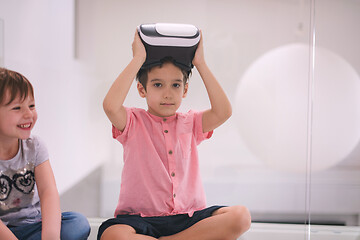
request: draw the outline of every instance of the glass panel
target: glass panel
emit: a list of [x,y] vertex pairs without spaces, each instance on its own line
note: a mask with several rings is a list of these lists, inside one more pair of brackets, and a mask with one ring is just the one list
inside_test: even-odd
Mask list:
[[[337,1],[333,0],[317,0],[315,7],[316,44],[314,80],[315,84],[313,112],[313,140],[311,188],[311,229],[317,229],[316,224],[340,225],[336,227],[327,226],[327,230],[334,232],[338,230],[340,234],[349,234],[342,237],[338,236],[338,239],[358,239],[360,235],[360,227],[339,227],[343,226],[359,226],[360,202],[360,91],[360,44],[360,30],[359,26],[360,20],[360,2],[356,0]],[[311,239],[324,239],[314,231]]]

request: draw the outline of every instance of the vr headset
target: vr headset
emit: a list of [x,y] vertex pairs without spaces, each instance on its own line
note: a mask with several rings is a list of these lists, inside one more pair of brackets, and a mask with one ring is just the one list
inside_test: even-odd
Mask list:
[[154,24],[143,24],[138,27],[138,32],[146,50],[146,60],[141,68],[144,69],[163,64],[162,60],[167,57],[171,57],[175,65],[190,72],[193,67],[192,61],[200,39],[200,34],[199,29],[192,25],[186,24],[160,23],[156,23]]

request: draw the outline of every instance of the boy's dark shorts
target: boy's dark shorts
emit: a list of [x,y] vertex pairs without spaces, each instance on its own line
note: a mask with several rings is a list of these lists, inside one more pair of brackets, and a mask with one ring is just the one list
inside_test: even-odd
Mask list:
[[202,220],[211,216],[213,212],[224,206],[213,206],[208,208],[194,212],[193,216],[191,217],[187,214],[182,214],[170,216],[150,217],[142,217],[138,215],[119,215],[115,218],[108,219],[107,221],[103,222],[99,229],[97,239],[100,240],[101,236],[105,230],[109,227],[113,225],[122,224],[128,225],[134,228],[137,234],[140,234],[155,237],[153,238],[158,238],[162,236],[167,236],[175,234],[184,230],[190,227],[196,223]]

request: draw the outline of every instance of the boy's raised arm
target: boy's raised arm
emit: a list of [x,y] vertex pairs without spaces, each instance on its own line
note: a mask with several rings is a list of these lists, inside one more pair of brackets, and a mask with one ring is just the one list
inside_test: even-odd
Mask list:
[[111,122],[116,128],[122,131],[126,125],[126,111],[123,105],[124,102],[132,83],[135,78],[137,73],[146,59],[146,52],[144,47],[141,41],[137,31],[136,31],[133,43],[132,42],[133,58],[124,70],[120,74],[116,79],[112,85],[104,99],[103,104],[104,111]]
[[203,42],[202,35],[200,41],[193,60],[193,63],[196,67],[203,81],[207,91],[211,106],[211,108],[205,111],[202,118],[203,126],[203,132],[207,132],[213,130],[225,122],[232,114],[232,108],[229,100],[221,86],[215,77],[212,73],[207,65],[204,57]]

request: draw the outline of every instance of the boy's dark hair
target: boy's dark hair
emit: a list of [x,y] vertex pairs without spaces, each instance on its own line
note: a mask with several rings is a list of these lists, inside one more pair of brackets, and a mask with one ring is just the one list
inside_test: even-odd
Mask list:
[[33,87],[27,78],[25,77],[21,74],[17,72],[3,68],[0,67],[0,104],[4,104],[3,103],[7,90],[10,95],[10,98],[8,102],[4,103],[6,105],[10,104],[18,95],[19,94],[22,101],[26,99],[29,93],[33,98],[34,96],[34,92]]
[[151,70],[154,67],[158,66],[163,67],[161,66],[165,63],[171,63],[178,67],[181,71],[183,75],[183,80],[184,84],[186,84],[191,74],[191,70],[189,71],[182,68],[176,65],[172,57],[166,57],[162,59],[161,60],[161,64],[159,65],[157,65],[144,69],[143,68],[139,70],[136,76],[136,79],[141,83],[145,90],[146,92],[146,86],[148,78],[148,74]]

